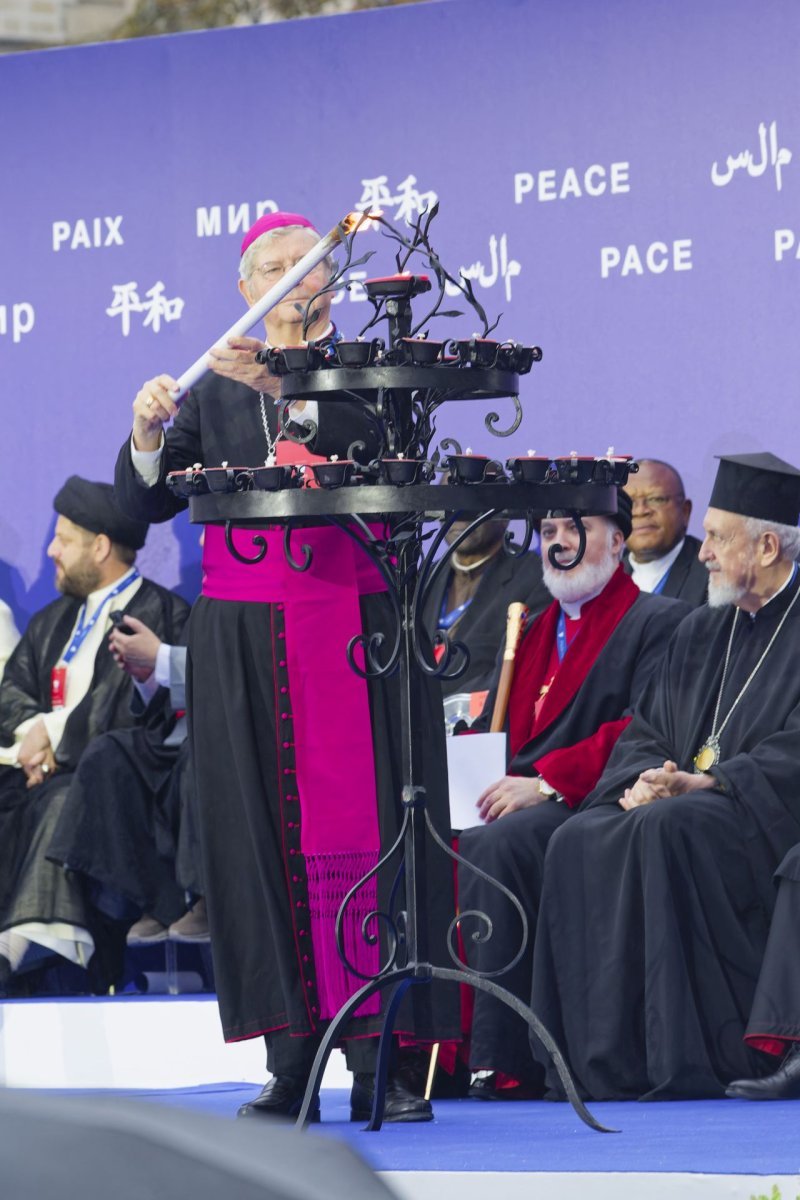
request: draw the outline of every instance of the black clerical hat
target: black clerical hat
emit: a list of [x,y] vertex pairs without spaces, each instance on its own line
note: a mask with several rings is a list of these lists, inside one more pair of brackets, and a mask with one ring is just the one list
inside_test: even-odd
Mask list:
[[[626,541],[632,531],[632,500],[622,487],[617,487],[617,513],[608,515],[608,519],[617,525],[622,532]],[[556,518],[567,517],[571,515],[571,511],[566,509],[554,509],[549,511],[549,516]]]
[[117,506],[112,485],[105,483],[89,481],[73,474],[66,482],[57,494],[53,503],[55,511],[79,526],[94,533],[103,533],[115,542],[135,550],[143,548],[149,527],[147,523],[130,519]]
[[710,507],[749,517],[795,526],[800,518],[800,470],[769,452],[749,454],[719,456],[719,467],[709,503]]
[[625,540],[631,535],[632,529],[632,499],[624,489],[618,486],[617,491],[617,513],[609,518],[616,523],[623,533]]

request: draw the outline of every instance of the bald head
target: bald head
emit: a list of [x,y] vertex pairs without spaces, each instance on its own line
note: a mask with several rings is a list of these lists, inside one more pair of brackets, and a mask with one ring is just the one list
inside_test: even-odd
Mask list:
[[679,473],[671,464],[655,459],[641,459],[638,473],[631,475],[625,488],[633,503],[633,530],[626,544],[634,559],[639,562],[655,561],[666,555],[685,537],[693,505],[685,496],[683,482]]

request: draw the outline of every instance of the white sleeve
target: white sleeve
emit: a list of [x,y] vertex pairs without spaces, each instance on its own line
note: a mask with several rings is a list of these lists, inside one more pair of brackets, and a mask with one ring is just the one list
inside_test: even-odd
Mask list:
[[318,401],[312,400],[305,401],[305,407],[299,412],[295,412],[296,401],[289,404],[287,410],[289,418],[299,424],[309,420],[318,425],[318,416],[319,406]]
[[142,700],[146,707],[159,689],[159,682],[156,678],[154,671],[143,682],[133,677],[133,683],[135,688]]
[[131,438],[131,453],[132,461],[135,471],[147,486],[153,486],[158,480],[160,469],[160,460],[165,442],[164,435],[162,431],[160,444],[156,451],[141,451],[135,448],[132,434]]
[[173,647],[167,643],[161,642],[158,648],[154,670],[152,677],[158,685],[162,686],[169,687],[171,682],[171,659]]
[[16,628],[11,610],[4,602],[0,600],[0,676],[2,676],[6,661],[10,656],[20,639],[20,635]]
[[55,753],[62,737],[69,714],[67,709],[60,709],[47,713],[35,714],[24,721],[14,730],[14,742],[12,746],[0,748],[0,764],[10,766],[16,766],[18,762],[18,754],[20,745],[29,729],[39,720],[44,723],[53,752]]
[[69,715],[72,710],[62,708],[46,713],[41,714],[41,718],[45,725],[53,752],[55,754],[64,732]]

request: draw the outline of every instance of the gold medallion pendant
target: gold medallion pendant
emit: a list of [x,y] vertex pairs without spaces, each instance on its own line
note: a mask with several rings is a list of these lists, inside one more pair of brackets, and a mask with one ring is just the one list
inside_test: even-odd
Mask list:
[[694,758],[695,772],[701,774],[706,772],[719,761],[720,753],[719,742],[714,738],[710,738],[700,749]]

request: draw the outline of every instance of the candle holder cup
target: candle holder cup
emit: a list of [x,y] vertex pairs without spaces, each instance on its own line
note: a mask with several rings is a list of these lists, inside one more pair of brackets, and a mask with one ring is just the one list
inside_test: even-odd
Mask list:
[[552,479],[555,473],[552,461],[548,456],[531,456],[508,458],[506,465],[512,476],[517,482],[530,483],[541,483]]
[[277,491],[287,488],[297,486],[296,466],[289,464],[269,464],[263,466],[252,468],[253,484],[255,489],[261,491]]
[[372,365],[384,349],[384,343],[382,339],[373,339],[368,341],[341,341],[332,346],[332,354],[335,362],[344,367],[364,367]]
[[210,492],[223,494],[229,491],[235,490],[233,485],[236,472],[234,468],[227,467],[205,468],[205,480]]
[[422,366],[433,365],[440,361],[444,348],[444,343],[440,341],[435,341],[424,338],[413,338],[409,337],[399,339],[398,346],[406,363],[416,366]]
[[336,462],[315,463],[311,465],[311,470],[318,485],[323,488],[331,490],[345,486],[352,478],[357,465],[354,460],[341,460]]
[[482,338],[473,338],[468,340],[453,341],[448,348],[455,355],[462,364],[487,369],[493,368],[497,365],[501,344],[494,340]]
[[563,483],[576,484],[584,484],[592,481],[595,476],[596,459],[588,456],[571,456],[567,458],[556,459],[554,463],[558,480]]
[[400,485],[408,485],[420,482],[429,482],[434,473],[433,465],[429,460],[419,459],[391,459],[385,458],[380,461],[380,470],[382,478],[389,484]]
[[479,483],[484,481],[490,462],[488,456],[465,454],[448,455],[447,463],[450,481],[456,483]]

